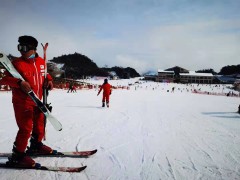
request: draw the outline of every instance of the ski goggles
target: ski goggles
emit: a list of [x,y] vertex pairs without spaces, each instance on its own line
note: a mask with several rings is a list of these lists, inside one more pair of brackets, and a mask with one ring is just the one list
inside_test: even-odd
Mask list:
[[18,44],[17,49],[18,47],[18,51],[27,52],[30,50],[36,50],[36,47],[35,47],[28,45],[24,45]]

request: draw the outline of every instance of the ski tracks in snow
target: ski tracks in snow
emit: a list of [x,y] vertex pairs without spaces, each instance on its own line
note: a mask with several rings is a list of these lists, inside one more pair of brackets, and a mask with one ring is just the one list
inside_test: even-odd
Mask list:
[[[122,161],[117,155],[117,154],[111,151],[112,150],[107,150],[103,147],[101,147],[101,151],[105,153],[106,154],[107,154],[109,160],[110,160],[111,165],[112,169],[111,167],[111,173],[109,173],[109,174],[106,178],[107,180],[116,179],[124,179],[124,177],[123,177],[125,173],[126,169],[126,167]],[[117,173],[117,177],[116,175]]]
[[[218,126],[210,126],[216,129],[210,129],[206,126],[204,126],[204,120],[195,118],[196,122],[192,121],[184,120],[185,126],[190,127],[179,132],[179,142],[184,142],[179,145],[179,153],[182,154],[182,157],[177,157],[176,165],[183,168],[176,168],[184,175],[189,177],[187,178],[202,179],[208,178],[210,177],[214,179],[224,179],[229,178],[225,175],[232,172],[231,177],[233,177],[232,173],[239,177],[239,173],[235,170],[231,170],[226,167],[231,164],[237,164],[234,166],[239,167],[239,163],[235,157],[231,155],[231,151],[235,150],[235,148],[226,148],[232,143],[226,142],[226,147],[220,146],[222,139],[224,140],[225,137],[220,137],[223,136],[234,136],[232,133],[225,131],[224,127]],[[197,129],[193,126],[198,126],[198,131],[191,131],[191,129]],[[220,166],[225,163],[225,168]],[[195,116],[193,111],[193,114],[188,115],[191,116]],[[221,135],[221,136],[218,136],[218,132]],[[236,155],[236,152],[232,153]],[[230,139],[228,137],[225,139]],[[183,116],[186,117],[186,115]]]

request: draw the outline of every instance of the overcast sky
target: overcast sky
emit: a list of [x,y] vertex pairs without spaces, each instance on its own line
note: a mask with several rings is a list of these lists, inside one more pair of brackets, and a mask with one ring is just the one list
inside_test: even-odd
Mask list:
[[136,69],[140,73],[150,70],[166,69],[177,65],[190,70],[196,70],[213,68],[218,73],[223,66],[240,64],[240,0],[20,0],[1,0],[0,11],[0,50],[8,54],[19,56],[19,52],[17,51],[18,37],[22,35],[30,35],[35,37],[39,40],[38,52],[42,56],[42,49],[40,43],[48,42],[49,46],[47,54],[47,59],[77,52],[87,56],[95,62],[100,67],[106,66],[110,67],[114,66],[131,67]]

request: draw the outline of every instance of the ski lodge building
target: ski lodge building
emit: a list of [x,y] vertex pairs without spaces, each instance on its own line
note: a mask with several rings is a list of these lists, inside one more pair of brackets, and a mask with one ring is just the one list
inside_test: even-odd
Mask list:
[[212,73],[198,73],[194,71],[190,71],[180,67],[176,66],[175,67],[164,70],[158,70],[158,74],[156,77],[156,81],[159,82],[172,82],[189,83],[193,83],[206,84],[210,84],[214,81],[213,80],[214,77]]

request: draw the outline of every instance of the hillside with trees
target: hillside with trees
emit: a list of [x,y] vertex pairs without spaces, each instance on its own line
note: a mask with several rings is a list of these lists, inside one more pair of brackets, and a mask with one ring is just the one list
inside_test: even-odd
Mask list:
[[93,61],[86,56],[76,53],[73,54],[65,55],[59,57],[55,57],[49,62],[53,62],[57,64],[63,64],[63,66],[61,69],[65,72],[65,76],[69,78],[73,78],[75,79],[82,78],[86,76],[108,76],[108,73],[99,68],[98,67]]
[[61,70],[64,72],[62,76],[64,76],[68,78],[79,79],[83,78],[87,76],[112,76],[111,72],[115,72],[116,75],[120,78],[129,78],[138,77],[141,75],[134,69],[129,67],[125,68],[121,67],[105,68],[99,68],[91,59],[84,55],[77,53],[73,53],[75,54],[64,55],[59,57],[55,57],[51,60],[49,60],[49,62],[54,63],[61,65],[62,65]]
[[125,68],[121,67],[114,66],[116,67],[108,68],[101,68],[105,71],[110,72],[115,72],[116,74],[119,78],[124,79],[129,78],[140,77],[140,74],[134,69],[130,67]]
[[204,69],[202,70],[195,71],[198,73],[212,73],[214,75],[218,74],[212,69]]
[[220,71],[219,74],[223,75],[227,75],[240,74],[240,63],[239,65],[235,65],[227,66],[223,67]]

